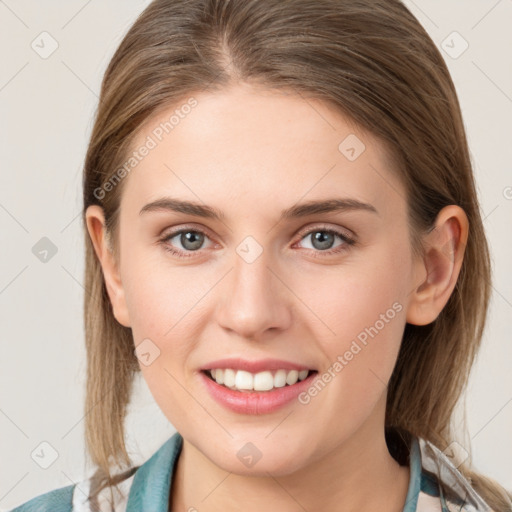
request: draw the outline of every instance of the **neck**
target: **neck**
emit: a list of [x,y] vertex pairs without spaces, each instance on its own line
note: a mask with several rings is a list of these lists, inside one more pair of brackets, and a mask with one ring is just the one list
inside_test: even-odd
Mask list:
[[267,476],[246,476],[223,470],[202,454],[195,446],[184,440],[174,473],[170,498],[171,512],[184,512],[197,509],[203,512],[242,510],[249,512],[273,509],[288,512],[300,510],[313,510],[354,512],[379,511],[402,511],[409,485],[409,466],[400,466],[390,454],[385,441],[383,422],[380,429],[371,417],[359,430],[340,444],[306,466],[301,467],[291,473],[276,477],[267,471]]

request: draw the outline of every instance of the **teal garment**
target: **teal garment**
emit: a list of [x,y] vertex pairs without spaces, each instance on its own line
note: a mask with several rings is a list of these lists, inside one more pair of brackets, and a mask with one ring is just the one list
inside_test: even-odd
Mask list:
[[34,498],[27,502],[15,508],[10,512],[44,512],[48,511],[57,512],[67,512],[72,511],[72,496],[74,491],[75,485],[71,485],[54,490]]
[[[168,506],[172,477],[183,443],[183,437],[176,431],[142,466],[134,467],[124,484],[125,496],[113,504],[109,501],[92,502],[84,499],[90,480],[88,479],[76,484],[54,490],[33,499],[12,510],[11,512],[109,512],[113,511],[132,512],[168,512]],[[442,452],[429,442],[413,437],[409,451],[410,480],[405,505],[402,512],[486,512],[491,510]],[[448,488],[444,493],[439,484],[440,478]]]

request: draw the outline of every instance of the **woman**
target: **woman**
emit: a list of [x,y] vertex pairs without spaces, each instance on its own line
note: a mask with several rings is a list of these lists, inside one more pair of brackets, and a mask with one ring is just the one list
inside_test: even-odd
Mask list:
[[[126,35],[105,73],[99,107],[85,162],[83,211],[86,249],[86,338],[88,358],[85,440],[97,473],[79,484],[58,489],[22,505],[17,510],[218,510],[511,511],[511,493],[471,469],[469,449],[454,440],[451,418],[480,345],[490,292],[489,258],[461,114],[454,86],[442,57],[422,26],[398,0],[244,0],[152,1]],[[157,403],[177,431],[145,464],[133,468],[125,448],[123,424],[134,375],[140,371]]]

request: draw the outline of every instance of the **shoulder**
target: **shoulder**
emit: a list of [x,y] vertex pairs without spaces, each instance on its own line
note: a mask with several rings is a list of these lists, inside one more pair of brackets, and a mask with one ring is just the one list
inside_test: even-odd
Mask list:
[[104,487],[94,476],[76,484],[76,489],[73,496],[73,505],[72,512],[107,512],[133,510],[163,510],[162,505],[168,503],[170,490],[170,484],[176,462],[182,446],[182,437],[177,431],[147,460],[141,466],[134,466],[114,477],[115,485]]
[[128,495],[138,466],[131,468],[123,473],[116,476],[117,486],[103,488],[91,498],[90,494],[95,491],[98,483],[94,476],[85,479],[75,484],[53,490],[30,500],[8,512],[110,512],[114,510],[124,510],[127,504]]
[[182,438],[177,431],[145,462],[140,466],[134,466],[113,476],[113,485],[104,486],[104,482],[95,474],[72,485],[54,490],[33,499],[8,512],[107,512],[133,510],[155,510],[154,503],[167,503],[170,491],[170,484],[177,459],[181,450]]
[[75,484],[73,484],[68,486],[56,489],[34,498],[11,510],[11,512],[68,512],[72,511],[72,502]]
[[73,494],[72,503],[73,507],[71,512],[110,512],[118,510],[126,510],[130,493],[135,475],[140,466],[135,466],[119,474],[114,477],[115,483],[114,485],[101,488],[99,485],[99,480],[94,477],[90,477],[76,484],[76,488]]

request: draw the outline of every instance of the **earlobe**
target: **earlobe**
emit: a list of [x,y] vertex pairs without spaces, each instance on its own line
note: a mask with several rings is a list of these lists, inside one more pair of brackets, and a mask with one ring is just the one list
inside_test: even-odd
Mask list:
[[448,301],[455,287],[462,263],[468,235],[469,225],[467,217],[463,209],[455,205],[450,205],[443,208],[438,214],[434,228],[423,238],[425,250],[423,258],[415,263],[415,283],[408,306],[406,322],[416,325],[427,325],[436,319]]
[[108,245],[105,228],[105,220],[103,210],[99,205],[92,205],[87,208],[86,215],[86,222],[89,235],[97,257],[101,265],[106,287],[116,320],[122,325],[126,327],[131,327],[127,310],[123,285],[120,276],[119,269],[112,252]]

